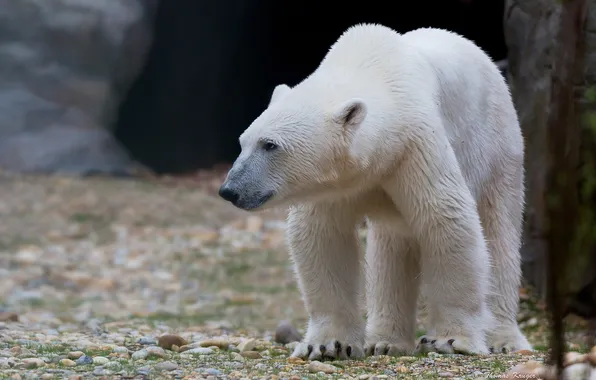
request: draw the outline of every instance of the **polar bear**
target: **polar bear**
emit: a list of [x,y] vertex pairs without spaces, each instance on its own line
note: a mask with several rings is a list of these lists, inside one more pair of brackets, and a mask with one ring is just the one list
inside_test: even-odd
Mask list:
[[[471,41],[446,30],[424,28],[401,34],[379,24],[359,24],[346,30],[328,52],[316,70],[293,88],[283,84],[276,87],[266,110],[240,135],[241,152],[219,190],[220,196],[242,209],[252,211],[289,205],[287,240],[305,307],[310,317],[305,337],[291,355],[307,359],[338,358],[359,358],[365,355],[397,355],[425,352],[480,354],[532,349],[516,322],[520,276],[520,247],[524,193],[524,144],[511,96],[499,69],[487,55]],[[429,313],[427,334],[415,341],[416,301],[423,294]],[[356,226],[366,219],[368,228],[365,266],[361,266]],[[366,302],[361,302],[360,281],[366,280]]]

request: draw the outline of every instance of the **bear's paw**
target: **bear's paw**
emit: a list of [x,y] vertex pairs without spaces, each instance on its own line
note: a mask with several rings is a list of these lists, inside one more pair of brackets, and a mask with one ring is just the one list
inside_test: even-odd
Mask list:
[[503,330],[493,334],[488,334],[489,350],[492,353],[500,353],[507,354],[522,350],[527,350],[531,351],[532,347],[527,340],[524,335],[520,332],[518,328],[513,328],[509,331]]
[[489,350],[483,342],[473,342],[470,338],[462,336],[441,337],[423,336],[417,341],[416,352],[419,353],[436,352],[444,354],[463,354],[467,355],[488,354]]
[[377,356],[384,355],[397,357],[398,356],[405,356],[413,354],[413,340],[411,344],[403,343],[394,343],[386,341],[379,341],[381,342],[369,343],[365,344],[365,352],[367,356]]
[[297,345],[292,354],[291,357],[300,358],[306,360],[334,360],[357,359],[364,357],[364,351],[363,346],[355,342],[344,342],[334,339],[328,342],[301,342]]

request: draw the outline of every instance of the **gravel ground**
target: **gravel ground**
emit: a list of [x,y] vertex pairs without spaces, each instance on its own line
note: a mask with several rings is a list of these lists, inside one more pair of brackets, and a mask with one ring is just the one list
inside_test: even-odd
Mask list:
[[[275,343],[276,328],[283,319],[300,331],[293,331],[287,326],[277,332],[287,339],[303,332],[306,317],[283,241],[284,213],[245,214],[213,196],[222,176],[186,180],[170,179],[120,180],[103,178],[82,179],[0,174],[0,379],[84,379],[88,378],[123,379],[202,379],[262,379],[354,378],[358,379],[409,378],[496,378],[516,365],[543,361],[547,335],[542,309],[523,288],[520,295],[523,300],[520,320],[538,352],[478,357],[432,354],[425,356],[395,358],[379,357],[359,361],[309,362],[288,359],[293,343]],[[585,325],[575,321],[569,338],[573,350],[586,351],[580,336]]]

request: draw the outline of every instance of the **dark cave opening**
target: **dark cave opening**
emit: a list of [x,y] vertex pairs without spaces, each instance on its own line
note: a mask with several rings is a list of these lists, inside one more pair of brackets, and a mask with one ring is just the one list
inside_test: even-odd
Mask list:
[[158,173],[184,173],[234,160],[239,151],[238,136],[265,108],[274,87],[280,83],[295,85],[315,69],[333,42],[351,25],[364,22],[381,23],[403,33],[421,27],[439,27],[457,32],[475,41],[495,60],[505,59],[506,55],[503,27],[504,1],[482,1],[444,0],[410,3],[400,12],[395,12],[396,4],[372,0],[351,8],[340,2],[326,2],[324,7],[312,1],[296,3],[265,1],[252,2],[250,6],[243,0],[232,0],[222,3],[188,0],[162,1],[157,12],[154,40],[145,68],[133,86],[121,108],[115,134],[136,159]]

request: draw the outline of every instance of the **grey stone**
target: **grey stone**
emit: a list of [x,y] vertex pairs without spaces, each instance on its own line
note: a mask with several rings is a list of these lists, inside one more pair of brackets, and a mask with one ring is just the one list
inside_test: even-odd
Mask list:
[[156,1],[136,0],[97,1],[93,0],[0,0],[0,167],[9,171],[26,172],[56,172],[74,174],[108,173],[113,174],[131,174],[144,168],[133,160],[111,133],[119,105],[143,66],[152,38],[152,27]]
[[145,359],[149,356],[149,352],[145,349],[143,349],[138,351],[137,351],[132,354],[131,358],[136,361],[137,360],[141,360]]
[[221,371],[218,370],[213,368],[209,368],[204,371],[207,375],[219,376],[221,375]]
[[178,364],[168,361],[158,363],[155,367],[155,369],[161,371],[170,371],[175,370],[178,368]]
[[191,357],[195,355],[209,355],[214,353],[213,349],[208,348],[198,347],[186,351],[180,354],[183,357]]
[[156,339],[152,336],[143,336],[145,337],[141,337],[138,341],[138,344],[143,345],[153,345],[157,344],[157,343]]
[[297,341],[301,341],[302,339],[301,335],[295,327],[288,321],[282,320],[278,325],[276,329],[274,338],[275,342],[282,344],[286,344]]
[[82,356],[76,360],[76,364],[79,365],[86,365],[91,364],[93,363],[93,359],[90,357],[86,355],[84,355]]

